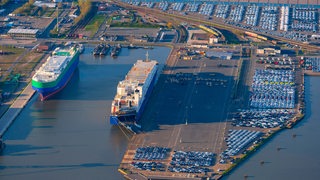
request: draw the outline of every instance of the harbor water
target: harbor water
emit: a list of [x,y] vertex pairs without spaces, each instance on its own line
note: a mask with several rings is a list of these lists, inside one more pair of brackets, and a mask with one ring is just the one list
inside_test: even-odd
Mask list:
[[320,153],[319,155],[320,143],[319,139],[320,135],[319,127],[320,129],[320,96],[319,92],[320,86],[320,77],[309,76],[305,76],[306,113],[306,117],[292,129],[282,131],[271,139],[272,140],[265,144],[256,152],[252,156],[246,160],[228,176],[223,180],[237,180],[244,179],[267,180],[280,180],[285,179],[296,180],[307,179],[305,180],[318,179],[320,176]]
[[84,180],[93,179],[97,180],[102,179],[109,179],[113,180],[124,179],[117,170],[127,146],[128,140],[119,128],[109,125],[109,117],[111,106],[111,102],[116,92],[116,88],[119,81],[124,79],[126,74],[130,69],[137,59],[145,59],[147,51],[150,59],[158,60],[160,67],[163,67],[171,48],[161,47],[156,47],[153,49],[132,49],[122,48],[118,57],[114,58],[110,57],[110,55],[102,57],[94,57],[91,53],[93,47],[86,47],[85,53],[80,56],[80,62],[78,67],[69,83],[63,90],[47,101],[41,102],[37,94],[32,98],[30,102],[17,118],[5,134],[3,138],[7,145],[0,158],[0,179],[5,180],[28,179],[73,179]]

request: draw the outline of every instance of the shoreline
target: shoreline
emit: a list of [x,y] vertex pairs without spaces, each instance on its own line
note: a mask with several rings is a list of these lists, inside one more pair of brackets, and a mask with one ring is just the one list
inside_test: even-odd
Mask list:
[[2,137],[20,113],[23,109],[28,103],[35,93],[31,86],[31,82],[30,81],[26,87],[21,87],[20,93],[9,102],[10,105],[9,106],[2,114],[1,118],[0,119],[0,137]]

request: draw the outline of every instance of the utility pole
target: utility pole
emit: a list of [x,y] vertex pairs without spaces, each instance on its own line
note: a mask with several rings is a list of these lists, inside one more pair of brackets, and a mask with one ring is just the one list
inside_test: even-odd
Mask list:
[[57,19],[56,17],[57,21],[56,28],[57,28],[57,32],[59,35],[59,22],[58,17],[59,17],[58,4],[56,9],[57,15]]

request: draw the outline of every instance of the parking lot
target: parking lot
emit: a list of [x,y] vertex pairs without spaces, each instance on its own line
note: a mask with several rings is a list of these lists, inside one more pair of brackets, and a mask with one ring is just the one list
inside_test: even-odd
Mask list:
[[266,70],[256,69],[252,85],[252,91],[250,99],[250,106],[256,108],[280,108],[284,109],[289,108],[294,108],[295,104],[295,100],[294,75],[293,71],[289,70]]
[[[177,59],[176,53],[172,53],[168,63],[163,74],[161,74],[149,101],[141,120],[141,124],[145,133],[135,135],[129,146],[128,154],[124,158],[122,165],[129,164],[133,161],[156,162],[162,162],[166,165],[167,169],[164,173],[174,173],[179,172],[182,174],[189,173],[203,175],[207,172],[211,173],[215,172],[213,166],[216,161],[216,154],[223,152],[224,136],[226,129],[226,121],[230,98],[236,72],[238,67],[238,60],[225,60],[202,58],[194,60],[187,60]],[[162,154],[157,150],[151,153],[151,149],[146,149],[147,146],[151,147],[165,147],[170,148],[171,152],[168,156]],[[140,165],[138,167],[147,166],[152,169],[153,165]],[[148,171],[144,170],[144,173],[153,173]],[[158,173],[162,173],[160,170],[154,170]]]
[[167,158],[168,154],[170,151],[170,149],[168,148],[160,147],[154,146],[156,147],[150,146],[146,146],[148,147],[140,147],[137,149],[134,157],[133,160],[165,160],[163,159]]
[[223,164],[232,159],[229,157],[237,155],[242,152],[246,148],[254,142],[254,140],[256,144],[259,140],[259,139],[263,134],[263,133],[258,131],[240,130],[234,130],[230,129],[228,132],[228,136],[226,139],[227,145],[227,149],[223,152],[220,155],[220,163],[222,163]]
[[312,70],[314,72],[320,72],[320,57],[305,57],[303,63],[304,68],[307,70]]
[[282,127],[289,120],[294,117],[294,110],[286,109],[240,109],[238,113],[237,111],[233,116],[232,121],[232,125],[240,127],[245,127],[262,128],[266,129],[271,128]]
[[[257,3],[250,2],[248,5],[245,1],[231,2],[223,2],[225,3],[217,2],[180,2],[164,1],[157,3],[151,5],[137,1],[134,2],[126,0],[125,2],[138,6],[145,6],[151,8],[161,9],[162,11],[166,11],[171,14],[178,13],[182,15],[187,15],[201,18],[202,17],[209,20],[214,18],[217,21],[250,30],[253,30],[263,34],[268,34],[285,38],[301,42],[306,42],[311,41],[309,36],[310,34],[319,32],[319,23],[318,21],[319,9],[314,6],[293,6],[281,4],[281,6],[276,2],[268,1],[267,5],[261,2]],[[312,2],[309,0],[308,2],[298,1],[298,5],[304,3],[309,4],[320,5],[316,2]],[[290,4],[290,1],[286,2]]]

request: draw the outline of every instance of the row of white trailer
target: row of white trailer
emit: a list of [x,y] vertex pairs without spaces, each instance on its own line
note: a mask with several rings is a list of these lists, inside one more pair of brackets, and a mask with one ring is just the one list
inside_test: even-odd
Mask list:
[[280,30],[284,31],[288,31],[289,19],[289,7],[287,6],[282,6],[281,9],[280,24]]

